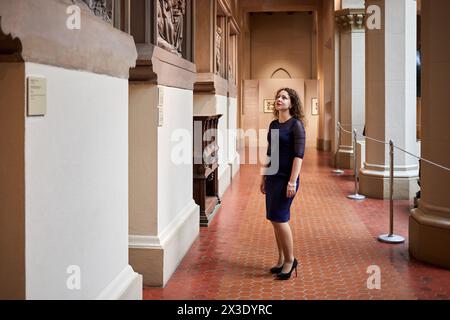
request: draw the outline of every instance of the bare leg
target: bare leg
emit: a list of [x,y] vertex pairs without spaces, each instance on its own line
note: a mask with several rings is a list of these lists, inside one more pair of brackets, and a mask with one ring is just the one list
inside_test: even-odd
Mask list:
[[282,243],[279,235],[278,234],[278,230],[272,221],[274,232],[277,244],[278,252],[278,261],[276,266],[279,267],[280,267],[283,265],[284,261],[284,256]]
[[283,273],[287,273],[291,270],[294,260],[293,245],[293,241],[292,232],[289,223],[277,223],[273,222],[273,224],[281,244],[284,257],[284,265],[282,271]]

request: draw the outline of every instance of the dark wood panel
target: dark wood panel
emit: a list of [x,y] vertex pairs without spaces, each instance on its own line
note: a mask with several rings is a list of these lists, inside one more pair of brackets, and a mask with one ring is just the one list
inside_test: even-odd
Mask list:
[[218,122],[221,115],[211,115],[209,116],[194,116],[193,120],[194,136],[194,140],[193,153],[194,157],[193,174],[193,197],[195,201],[200,207],[200,226],[208,226],[215,214],[220,203],[220,198],[218,195],[218,153],[217,134]]

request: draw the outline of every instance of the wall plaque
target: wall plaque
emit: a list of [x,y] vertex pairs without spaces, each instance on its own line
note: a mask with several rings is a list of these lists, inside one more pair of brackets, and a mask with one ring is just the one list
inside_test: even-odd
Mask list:
[[47,83],[46,78],[38,77],[28,77],[27,81],[28,103],[28,116],[43,116],[46,114],[47,104]]

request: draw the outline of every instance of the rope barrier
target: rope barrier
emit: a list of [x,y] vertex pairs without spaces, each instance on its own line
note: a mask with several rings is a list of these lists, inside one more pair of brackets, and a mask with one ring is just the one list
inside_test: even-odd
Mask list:
[[361,137],[365,138],[369,140],[371,140],[378,143],[382,144],[389,145],[389,142],[385,142],[374,138],[369,137],[359,134],[357,134]]
[[339,122],[336,124],[338,124],[338,128],[339,126],[341,130],[349,134],[353,134],[351,133],[353,132],[345,130]]
[[394,149],[397,149],[421,161],[428,163],[446,171],[450,172],[450,168],[441,165],[426,159],[413,154],[395,145],[393,141],[391,140],[388,142],[383,141],[373,138],[364,135],[358,134],[356,129],[354,129],[353,133],[344,129],[339,121],[337,125],[339,128],[339,137],[342,131],[348,134],[353,134],[354,140],[354,149],[355,183],[355,194],[347,197],[354,200],[363,200],[364,196],[358,194],[358,181],[359,183],[358,173],[356,169],[356,163],[357,153],[356,142],[357,136],[382,144],[390,146],[390,176],[389,174],[390,184],[390,229],[388,234],[380,235],[378,238],[379,241],[388,243],[393,244],[403,243],[405,241],[404,237],[397,235],[393,234],[394,224],[394,208],[393,204],[394,184]]
[[[368,137],[361,134],[356,134],[361,137],[366,138],[375,142],[381,143],[382,144],[389,145],[389,143],[387,142],[383,142],[385,141],[378,140],[374,138]],[[341,130],[349,134],[352,134],[352,132],[345,130],[339,122],[338,121],[338,126],[339,126]]]
[[[394,148],[395,148],[407,154],[420,160],[435,166],[444,170],[450,172],[450,168],[441,165],[427,159],[420,157],[409,152],[399,147],[394,144]],[[389,145],[390,143],[366,136],[358,133],[357,135],[363,138],[374,141],[375,142],[386,145]],[[345,133],[352,134],[352,132],[345,130],[339,122],[337,124],[340,129],[345,132]]]
[[395,148],[406,153],[406,154],[410,154],[409,155],[427,163],[431,164],[444,170],[450,172],[450,168],[445,167],[429,160],[423,158],[415,155],[399,147],[394,145],[394,149]]

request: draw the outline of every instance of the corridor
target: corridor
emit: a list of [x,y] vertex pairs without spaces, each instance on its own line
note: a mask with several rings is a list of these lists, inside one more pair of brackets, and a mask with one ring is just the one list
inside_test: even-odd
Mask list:
[[[306,153],[301,174],[300,188],[292,207],[291,221],[294,237],[295,254],[299,262],[298,277],[285,281],[276,281],[268,270],[276,261],[276,248],[271,225],[265,218],[264,196],[259,192],[259,167],[255,165],[242,165],[240,171],[223,197],[223,202],[210,227],[201,229],[198,237],[165,288],[144,287],[143,299],[176,299],[195,300],[214,299],[247,300],[359,299],[450,299],[450,271],[422,263],[409,256],[407,242],[400,245],[383,244],[377,241],[377,236],[388,232],[389,201],[367,199],[362,202],[353,202],[345,197],[353,192],[354,185],[350,170],[343,176],[333,176],[328,164],[330,154],[309,148]],[[409,201],[395,201],[395,233],[406,237],[408,242],[408,229]],[[373,265],[381,268],[381,289],[367,289],[367,281],[371,274],[367,273],[367,268]]]

